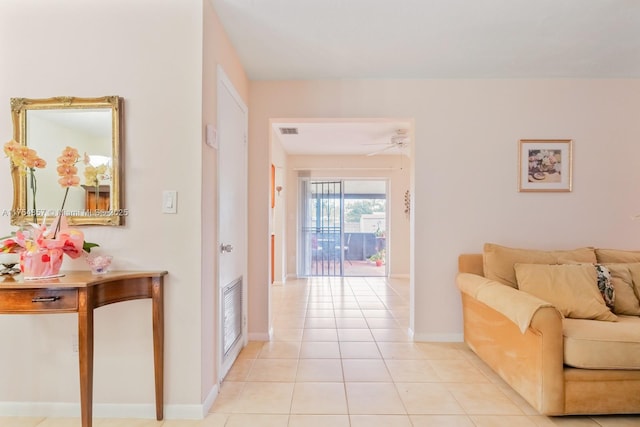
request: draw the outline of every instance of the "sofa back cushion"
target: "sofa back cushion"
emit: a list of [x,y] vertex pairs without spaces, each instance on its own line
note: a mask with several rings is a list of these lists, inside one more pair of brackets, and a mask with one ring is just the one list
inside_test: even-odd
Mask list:
[[596,248],[595,252],[598,263],[636,263],[640,262],[640,251],[632,251],[612,249],[600,249]]
[[516,288],[518,287],[514,266],[517,263],[530,264],[553,264],[576,263],[596,263],[596,257],[594,248],[590,247],[580,248],[572,250],[566,250],[548,251],[524,249],[511,248],[491,243],[484,244],[483,259],[483,267],[485,277]]
[[607,306],[598,288],[597,279],[597,274],[595,266],[590,264],[569,264],[561,265],[527,264],[516,263],[514,267],[519,289],[552,304],[566,317],[572,318],[616,321],[617,317]]
[[636,275],[636,281],[640,280],[640,263],[631,264],[623,263],[607,263],[602,265],[606,267],[610,272],[611,280],[615,293],[613,313],[622,315],[640,316],[640,301],[635,288],[631,269],[633,268]]
[[634,290],[637,298],[640,300],[640,263],[628,263],[627,266],[629,268],[634,286]]

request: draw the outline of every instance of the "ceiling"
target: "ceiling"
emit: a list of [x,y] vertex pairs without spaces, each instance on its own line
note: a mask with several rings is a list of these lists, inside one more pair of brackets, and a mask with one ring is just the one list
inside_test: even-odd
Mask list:
[[[297,155],[321,155],[325,154],[340,155],[364,155],[376,153],[388,155],[394,155],[398,154],[409,155],[409,147],[400,148],[396,145],[390,144],[391,138],[399,129],[410,130],[412,125],[404,120],[375,120],[331,121],[330,120],[283,122],[279,121],[272,123],[274,133],[282,144],[283,148],[288,154]],[[280,128],[297,129],[298,134],[283,134]],[[410,144],[410,136],[406,139]]]
[[636,0],[211,0],[217,13],[251,80],[371,78],[640,78],[640,1]]
[[[640,78],[640,0],[211,0],[250,80],[409,78],[431,79],[490,78]],[[300,130],[298,136],[279,136],[287,152],[299,154],[367,154],[376,146],[368,145],[389,138],[401,123],[342,123],[296,123]]]

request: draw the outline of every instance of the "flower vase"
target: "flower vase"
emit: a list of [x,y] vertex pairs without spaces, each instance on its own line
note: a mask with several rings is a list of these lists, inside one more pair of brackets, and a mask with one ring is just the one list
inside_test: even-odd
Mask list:
[[20,255],[20,268],[24,276],[25,280],[41,279],[60,276],[60,270],[63,259],[63,249],[51,249],[41,248],[34,251],[23,251]]

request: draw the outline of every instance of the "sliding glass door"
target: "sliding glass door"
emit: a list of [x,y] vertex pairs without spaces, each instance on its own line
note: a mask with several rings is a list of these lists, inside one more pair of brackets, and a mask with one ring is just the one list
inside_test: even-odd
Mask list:
[[343,272],[342,257],[340,250],[342,235],[342,181],[312,181],[304,180],[303,217],[303,225],[301,233],[304,265],[303,276],[342,276]]
[[298,266],[299,276],[385,276],[388,256],[386,249],[387,228],[386,209],[386,193],[387,183],[383,180],[314,180],[307,178],[300,178],[300,220]]

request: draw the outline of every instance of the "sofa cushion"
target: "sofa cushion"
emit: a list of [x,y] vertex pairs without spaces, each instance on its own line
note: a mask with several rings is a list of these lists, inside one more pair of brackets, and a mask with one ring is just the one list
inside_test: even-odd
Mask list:
[[636,263],[628,263],[626,264],[629,269],[633,283],[634,287],[634,290],[637,298],[640,300],[640,262]]
[[573,262],[586,263],[596,263],[596,257],[594,248],[588,247],[570,250],[547,251],[511,248],[491,243],[484,244],[483,261],[484,275],[488,278],[516,288],[518,287],[514,268],[514,264],[518,263],[529,264],[560,264]]
[[[603,265],[609,270],[611,277],[611,283],[614,287],[615,295],[613,311],[615,314],[619,314],[636,316],[640,316],[640,301],[636,292],[630,268],[630,264],[622,263],[608,263]],[[640,263],[637,263],[637,273],[640,274]]]
[[572,367],[590,369],[640,369],[640,317],[632,316],[619,316],[617,322],[600,322],[591,320],[564,318],[563,323],[564,347],[564,363]]
[[590,264],[572,264],[556,265],[534,264],[522,264],[516,263],[514,267],[516,274],[519,289],[550,303],[560,311],[565,317],[614,321],[618,318],[607,307],[597,285],[597,275],[595,266]]
[[595,252],[598,263],[635,263],[640,262],[640,251],[632,251],[612,249],[602,249],[596,248]]

